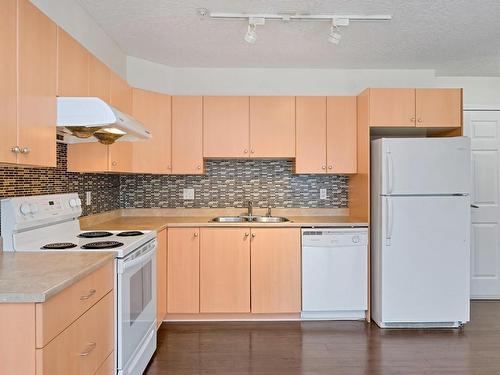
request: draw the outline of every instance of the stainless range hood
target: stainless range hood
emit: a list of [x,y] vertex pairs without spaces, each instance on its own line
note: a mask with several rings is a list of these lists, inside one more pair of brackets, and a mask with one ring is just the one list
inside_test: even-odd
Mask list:
[[105,144],[111,144],[117,141],[136,141],[145,140],[151,138],[151,133],[146,129],[142,123],[116,109],[97,97],[57,97],[57,138],[59,142],[66,143],[99,142]]

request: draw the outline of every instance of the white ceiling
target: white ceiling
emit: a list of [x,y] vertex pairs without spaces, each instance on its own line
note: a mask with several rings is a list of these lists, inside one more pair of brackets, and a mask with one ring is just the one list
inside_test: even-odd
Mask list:
[[[500,75],[500,0],[259,0],[78,0],[88,12],[119,45],[129,55],[175,67],[231,67],[397,69],[436,69],[439,75]],[[386,22],[357,22],[342,30],[343,37],[340,45],[335,46],[327,42],[329,24],[318,22],[270,22],[257,29],[259,39],[254,46],[242,40],[248,23],[237,20],[213,20],[199,17],[195,10],[201,6],[215,12],[275,13],[289,11],[343,14],[391,14],[394,20]]]

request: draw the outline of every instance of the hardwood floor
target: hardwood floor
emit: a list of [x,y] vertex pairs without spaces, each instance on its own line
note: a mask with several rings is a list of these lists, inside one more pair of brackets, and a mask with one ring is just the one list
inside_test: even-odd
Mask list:
[[500,374],[500,301],[474,301],[472,305],[471,322],[462,329],[452,330],[380,330],[375,325],[361,322],[209,323],[164,323],[159,331],[157,352],[145,374],[150,375],[198,374],[237,375],[243,374],[274,375],[322,374],[335,375],[381,374],[430,375],[495,375]]

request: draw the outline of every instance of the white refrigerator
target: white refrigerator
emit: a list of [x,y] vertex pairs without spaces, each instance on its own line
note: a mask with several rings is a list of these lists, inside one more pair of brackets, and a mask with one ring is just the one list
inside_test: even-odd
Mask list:
[[441,327],[457,327],[469,321],[470,267],[470,141],[465,137],[447,138],[381,138],[371,142],[371,261],[372,317],[381,328]]

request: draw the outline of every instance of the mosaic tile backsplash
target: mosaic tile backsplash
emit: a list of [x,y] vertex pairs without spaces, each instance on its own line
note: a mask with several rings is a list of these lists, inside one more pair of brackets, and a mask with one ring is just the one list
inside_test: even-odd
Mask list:
[[119,190],[120,179],[118,175],[95,174],[77,173],[67,172],[66,162],[67,160],[67,146],[64,144],[57,144],[57,168],[29,168],[10,166],[0,166],[0,199],[6,197],[75,192],[79,193],[80,198],[84,203],[85,192],[90,191],[92,194],[92,204],[89,206],[83,205],[83,214],[88,215],[119,208]]
[[[285,160],[210,160],[205,162],[205,174],[198,176],[148,175],[120,175],[120,207],[125,208],[175,208],[179,207],[194,208],[207,208],[246,207],[247,201],[251,200],[255,207],[265,207],[269,206],[283,208],[346,208],[348,203],[348,177],[332,175],[292,175],[293,162]],[[195,194],[194,200],[183,200],[183,188],[194,188]],[[320,200],[320,188],[327,188],[327,199]]]

